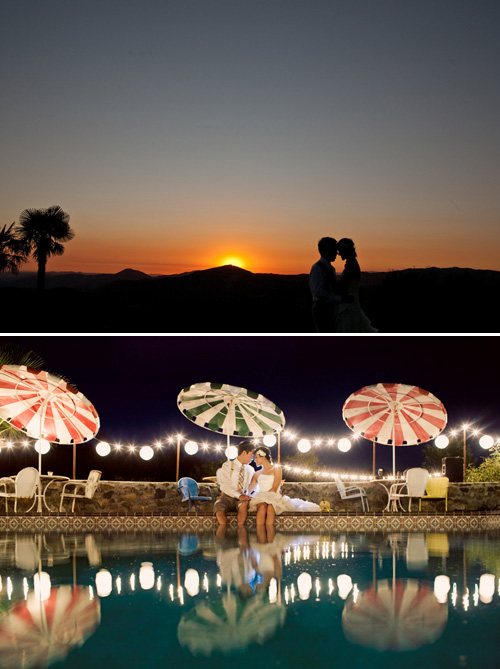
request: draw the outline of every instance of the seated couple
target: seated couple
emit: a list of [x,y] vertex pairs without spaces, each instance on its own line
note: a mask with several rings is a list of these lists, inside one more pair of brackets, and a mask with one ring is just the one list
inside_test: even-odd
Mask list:
[[[247,518],[248,510],[256,510],[256,525],[274,525],[275,515],[287,511],[320,511],[319,505],[299,499],[292,499],[281,494],[282,472],[281,466],[273,464],[270,451],[267,447],[261,446],[256,449],[250,441],[245,440],[238,445],[238,457],[234,460],[225,462],[218,472],[218,479],[221,495],[214,504],[214,509],[219,525],[227,525],[226,513],[230,511],[237,511],[237,526],[243,526]],[[254,458],[259,468],[256,472],[250,463]]]

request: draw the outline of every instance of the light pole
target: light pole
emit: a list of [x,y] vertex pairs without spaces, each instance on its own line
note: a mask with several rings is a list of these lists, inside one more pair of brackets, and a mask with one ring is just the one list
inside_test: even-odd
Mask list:
[[463,430],[463,480],[465,483],[466,477],[466,432],[468,428],[468,426],[469,425],[465,424],[462,426]]

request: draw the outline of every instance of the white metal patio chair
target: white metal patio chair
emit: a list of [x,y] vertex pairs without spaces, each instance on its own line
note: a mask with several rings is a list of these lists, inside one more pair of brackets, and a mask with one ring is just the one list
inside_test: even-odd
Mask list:
[[404,509],[401,504],[401,500],[405,498],[409,499],[408,511],[411,511],[411,502],[412,498],[421,498],[424,494],[429,477],[429,473],[426,469],[420,468],[410,468],[406,473],[405,482],[392,484],[389,491],[389,498],[387,508],[396,511],[398,507],[404,511]]
[[76,499],[92,499],[98,487],[102,472],[98,470],[91,470],[87,480],[72,480],[65,482],[62,488],[59,512],[63,511],[63,504],[66,497],[72,499],[72,512],[74,512],[75,504]]
[[[354,499],[359,498],[361,499],[362,507],[363,511],[369,511],[369,507],[368,498],[364,489],[360,487],[356,486],[352,486],[346,487],[338,475],[334,475],[334,479],[341,499]],[[365,502],[366,504],[366,510],[365,507]]]
[[17,500],[23,498],[29,499],[34,498],[32,506],[27,511],[31,510],[35,504],[37,499],[36,494],[37,489],[40,483],[40,476],[38,470],[32,467],[28,467],[19,471],[14,479],[6,477],[0,479],[0,497],[5,498],[6,513],[8,510],[8,499],[14,498],[14,512],[17,512]]
[[16,536],[15,545],[15,565],[20,569],[31,571],[38,567],[40,559],[40,555],[41,551],[36,538],[29,536]]
[[408,536],[406,551],[406,563],[409,570],[415,570],[417,571],[425,569],[428,563],[428,559],[429,557],[425,534],[421,533],[410,533]]

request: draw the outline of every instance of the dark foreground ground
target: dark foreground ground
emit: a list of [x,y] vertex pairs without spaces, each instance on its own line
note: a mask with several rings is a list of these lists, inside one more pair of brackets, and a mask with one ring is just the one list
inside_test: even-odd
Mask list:
[[[152,277],[130,269],[113,275],[54,274],[47,277],[47,288],[41,296],[32,287],[34,278],[11,280],[3,278],[0,289],[4,318],[3,332],[132,333],[314,333],[307,275],[254,274],[236,267],[226,266],[177,276]],[[363,275],[360,297],[363,308],[375,327],[382,333],[492,333],[500,331],[499,320],[494,309],[500,293],[500,272],[457,268],[425,268]]]

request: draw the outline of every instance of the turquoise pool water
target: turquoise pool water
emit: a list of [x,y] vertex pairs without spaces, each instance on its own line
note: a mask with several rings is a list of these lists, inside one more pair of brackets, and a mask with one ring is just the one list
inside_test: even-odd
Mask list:
[[230,530],[224,534],[109,533],[91,534],[0,534],[0,667],[174,667],[192,668],[343,667],[428,668],[500,666],[500,534],[454,534],[435,533],[289,534]]

